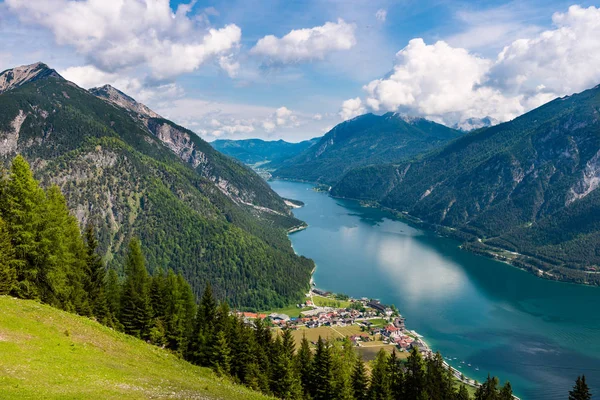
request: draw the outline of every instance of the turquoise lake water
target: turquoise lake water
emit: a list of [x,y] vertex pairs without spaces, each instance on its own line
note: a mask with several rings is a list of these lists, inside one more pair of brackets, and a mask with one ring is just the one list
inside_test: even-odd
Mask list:
[[600,397],[600,289],[544,280],[505,264],[461,250],[458,242],[412,227],[381,210],[361,207],[357,202],[330,198],[327,194],[313,191],[310,184],[281,181],[269,183],[280,196],[304,201],[305,207],[293,210],[296,216],[309,224],[308,229],[289,235],[296,253],[313,259],[318,266],[313,277],[319,288],[352,296],[377,298],[388,304],[395,304],[406,319],[408,327],[423,335],[432,348],[446,357],[457,358],[449,363],[474,379],[484,380],[488,373],[510,381],[516,394],[525,400],[550,399],[565,399],[578,374],[585,373],[594,394]]

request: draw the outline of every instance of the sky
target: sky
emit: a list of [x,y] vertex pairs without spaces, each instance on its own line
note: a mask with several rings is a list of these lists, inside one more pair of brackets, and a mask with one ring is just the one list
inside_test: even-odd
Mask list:
[[379,114],[391,111],[411,116],[421,116],[452,127],[470,118],[492,117],[502,123],[556,98],[600,85],[600,4],[555,0],[494,1],[290,0],[167,1],[155,0],[0,0],[0,70],[41,61],[85,89],[109,83],[168,118],[192,130],[206,140],[256,138],[295,142],[323,135],[337,124],[368,112]]

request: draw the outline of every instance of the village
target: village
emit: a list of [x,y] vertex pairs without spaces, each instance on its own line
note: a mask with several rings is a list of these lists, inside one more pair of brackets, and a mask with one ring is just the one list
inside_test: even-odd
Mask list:
[[[313,287],[306,296],[305,302],[283,311],[264,313],[240,312],[236,313],[249,325],[253,325],[257,318],[265,321],[276,331],[287,329],[291,330],[297,344],[305,337],[314,346],[319,337],[335,340],[342,340],[348,338],[365,361],[373,360],[381,348],[389,352],[396,351],[399,358],[406,358],[414,347],[426,358],[434,354],[421,335],[415,331],[407,329],[405,319],[394,306],[382,304],[379,300],[366,298],[356,299],[344,295],[327,292]],[[452,373],[456,380],[474,388],[480,385],[476,380],[466,377],[462,371],[453,367],[447,362],[452,359],[445,357],[444,364]],[[515,400],[519,397],[513,396]]]
[[298,305],[287,313],[274,312],[267,314],[240,312],[239,314],[249,325],[258,317],[266,321],[275,329],[291,329],[297,342],[304,336],[314,345],[319,336],[331,339],[342,339],[346,337],[356,346],[365,359],[371,359],[381,347],[390,352],[394,349],[398,352],[407,354],[411,349],[416,348],[425,355],[430,355],[431,351],[418,332],[407,330],[404,319],[394,306],[388,306],[374,299],[363,298],[355,299],[342,295],[329,293],[316,288],[312,288],[304,303]]

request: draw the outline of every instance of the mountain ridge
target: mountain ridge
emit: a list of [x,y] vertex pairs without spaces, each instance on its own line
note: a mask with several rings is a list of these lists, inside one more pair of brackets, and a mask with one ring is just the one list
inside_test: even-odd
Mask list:
[[218,152],[192,132],[168,120],[147,117],[100,98],[64,79],[30,79],[0,95],[0,157],[6,166],[18,152],[28,159],[37,177],[46,185],[57,184],[65,194],[70,208],[83,226],[90,220],[98,228],[100,249],[110,267],[122,265],[124,246],[134,234],[143,241],[151,270],[172,268],[183,273],[198,295],[207,281],[211,281],[219,298],[227,298],[237,307],[262,308],[284,306],[301,298],[308,286],[312,262],[294,254],[285,231],[303,223],[294,218],[283,200],[251,169]]
[[326,184],[333,184],[352,168],[407,158],[430,150],[463,134],[458,131],[420,117],[412,117],[390,112],[380,116],[370,113],[359,116],[339,124],[328,132],[319,142],[292,159],[285,160],[273,166],[273,176],[286,179],[297,179]]
[[600,179],[600,87],[595,87],[584,92],[554,100],[511,121],[488,128],[473,131],[418,159],[361,168],[349,172],[331,191],[332,195],[376,202],[385,207],[409,214],[430,224],[461,231],[465,247],[507,260],[550,278],[594,283],[598,281],[594,275],[586,274],[584,270],[600,266],[600,258],[594,249],[600,245],[600,223],[594,209],[600,206],[600,196],[597,190]]

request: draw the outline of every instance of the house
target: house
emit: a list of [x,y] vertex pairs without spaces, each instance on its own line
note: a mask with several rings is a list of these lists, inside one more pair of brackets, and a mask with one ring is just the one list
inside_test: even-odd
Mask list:
[[324,296],[324,297],[328,295],[329,293],[319,289],[315,288],[312,289],[313,293],[314,293],[320,296]]
[[378,300],[372,300],[368,302],[367,305],[368,306],[380,312],[385,313],[386,309],[385,305],[381,304]]
[[396,317],[393,322],[393,325],[401,330],[405,330],[405,318],[401,317]]
[[288,315],[284,314],[281,314],[273,313],[269,315],[269,319],[274,323],[278,324],[282,322],[286,322],[290,320],[290,318]]
[[397,338],[401,336],[401,332],[400,329],[392,325],[388,325],[383,331],[383,335],[388,338],[393,339]]

